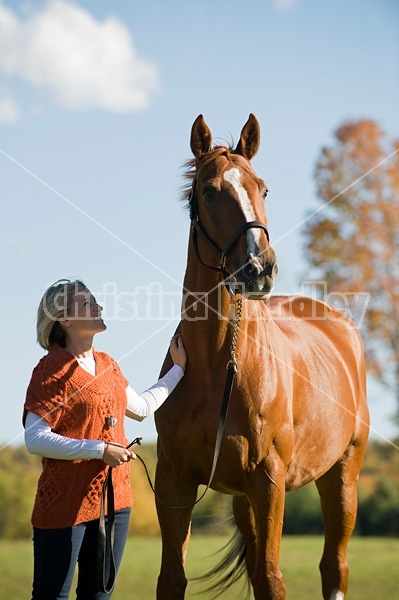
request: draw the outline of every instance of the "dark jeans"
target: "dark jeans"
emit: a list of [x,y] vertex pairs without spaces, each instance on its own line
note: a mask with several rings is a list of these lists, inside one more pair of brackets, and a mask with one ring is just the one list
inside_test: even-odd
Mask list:
[[[108,600],[112,594],[101,593],[96,591],[97,565],[97,551],[98,519],[70,527],[59,529],[42,529],[34,528],[33,540],[34,544],[34,575],[32,600],[68,600],[73,580],[76,564],[78,564],[78,580],[76,594],[76,600]],[[114,551],[116,570],[119,568],[124,550],[128,529],[131,508],[115,512],[115,534]]]

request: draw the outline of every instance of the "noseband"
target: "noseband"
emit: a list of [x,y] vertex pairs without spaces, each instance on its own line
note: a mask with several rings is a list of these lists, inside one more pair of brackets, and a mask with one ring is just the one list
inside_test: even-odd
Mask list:
[[[193,233],[194,248],[198,259],[202,265],[209,269],[222,273],[225,282],[231,275],[226,269],[226,260],[229,253],[241,235],[248,230],[252,228],[259,228],[264,230],[269,242],[269,235],[267,227],[261,222],[257,221],[249,221],[240,226],[222,250],[209,236],[199,221],[198,204],[196,194],[196,189],[197,181],[194,179],[192,188],[189,199],[190,211],[190,216]],[[218,255],[220,267],[216,267],[209,265],[203,261],[199,253],[198,244],[198,233],[214,252]],[[227,285],[229,293],[231,289]]]

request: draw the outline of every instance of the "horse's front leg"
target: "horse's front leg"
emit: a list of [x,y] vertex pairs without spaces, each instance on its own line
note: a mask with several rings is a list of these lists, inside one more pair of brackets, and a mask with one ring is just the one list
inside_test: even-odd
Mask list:
[[251,578],[255,600],[284,600],[286,596],[283,577],[279,568],[279,558],[284,512],[285,490],[285,475],[284,466],[278,456],[273,457],[269,455],[268,459],[257,466],[252,476],[249,497],[255,516],[257,541],[256,545],[257,549],[255,567]]
[[156,475],[156,485],[157,497],[156,504],[162,539],[162,559],[160,573],[157,586],[157,600],[184,600],[187,583],[184,568],[185,559],[190,535],[192,507],[185,509],[170,508],[191,505],[196,500],[197,488],[194,484],[179,480],[175,476],[174,470],[162,454],[158,459]]

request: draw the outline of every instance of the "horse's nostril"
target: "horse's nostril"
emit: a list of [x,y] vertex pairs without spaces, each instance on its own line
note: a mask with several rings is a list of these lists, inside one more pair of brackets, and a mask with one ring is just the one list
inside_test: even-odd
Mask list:
[[263,274],[267,276],[275,276],[277,273],[277,264],[274,262],[270,263],[268,263],[265,265]]
[[263,266],[257,257],[251,252],[246,258],[245,264],[243,270],[244,276],[249,279],[253,279],[259,276],[259,275],[263,270]]
[[248,280],[256,280],[259,276],[268,277],[276,277],[278,269],[276,261],[272,259],[263,264],[258,257],[251,253],[247,256],[245,264],[242,269],[243,276]]
[[244,277],[244,278],[248,280],[255,277],[257,274],[257,273],[253,271],[252,267],[248,266],[250,265],[245,265],[242,270]]

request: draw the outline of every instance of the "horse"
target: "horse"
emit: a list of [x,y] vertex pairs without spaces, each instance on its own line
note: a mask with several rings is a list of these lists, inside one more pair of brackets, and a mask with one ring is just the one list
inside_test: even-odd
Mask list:
[[[286,492],[315,481],[320,496],[325,532],[324,547],[320,565],[323,599],[343,600],[348,587],[347,545],[355,525],[357,505],[357,483],[368,436],[369,416],[366,399],[364,348],[358,330],[344,314],[315,298],[271,295],[277,273],[276,255],[270,244],[265,206],[267,183],[256,175],[250,163],[260,147],[260,126],[252,113],[243,127],[237,146],[212,146],[212,133],[201,114],[192,125],[190,145],[194,157],[187,162],[185,198],[190,210],[191,221],[180,323],[176,331],[181,333],[189,357],[184,377],[155,415],[157,432],[156,505],[162,538],[162,557],[157,586],[157,600],[183,600],[187,584],[184,567],[190,535],[191,516],[199,485],[208,485],[215,491],[232,496],[232,510],[236,532],[225,560],[212,572],[220,577],[214,589],[221,595],[241,571],[246,572],[255,600],[283,600],[286,593],[279,560]],[[226,389],[226,369],[233,361],[235,369],[219,449],[215,449],[221,403]],[[167,353],[160,375],[172,366],[171,357]],[[222,567],[230,568],[226,575]]]

